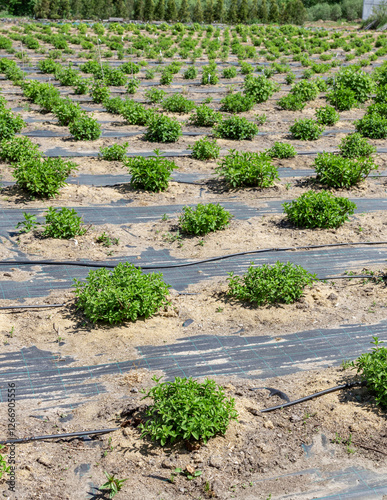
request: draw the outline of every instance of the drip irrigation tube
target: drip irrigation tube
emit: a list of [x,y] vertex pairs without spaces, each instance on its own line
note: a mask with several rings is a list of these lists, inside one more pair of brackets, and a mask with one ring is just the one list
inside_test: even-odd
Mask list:
[[[287,403],[264,409],[260,410],[261,413],[264,413],[292,406],[312,399],[330,393],[344,389],[348,389],[353,387],[366,385],[366,381],[355,381],[357,382],[352,382],[345,384],[333,387],[310,395]],[[257,390],[261,388],[250,388],[251,391]]]
[[52,439],[57,439],[78,437],[90,435],[98,435],[113,432],[120,429],[120,427],[115,428],[111,428],[98,430],[86,431],[82,431],[70,433],[49,435],[39,436],[33,436],[25,438],[0,441],[0,445],[11,444],[24,443],[34,441]]
[[[143,269],[152,270],[188,267],[205,263],[223,260],[234,257],[239,256],[273,252],[305,250],[333,247],[370,245],[386,245],[387,241],[381,241],[379,242],[360,242],[338,243],[319,245],[311,245],[296,247],[290,247],[261,249],[234,253],[191,262],[186,262],[178,264],[164,265],[146,265],[142,266],[138,265],[134,265],[134,267]],[[95,262],[62,261],[42,260],[29,261],[27,260],[19,260],[5,261],[0,261],[0,266],[5,265],[46,265],[92,267],[114,269],[118,264],[118,262],[114,264],[99,264]],[[362,275],[357,276],[329,277],[320,279],[339,279],[360,277],[362,278],[374,276]]]
[[61,307],[65,306],[64,302],[63,304],[59,304],[41,305],[16,305],[0,307],[0,310],[4,310],[21,309],[39,309],[57,307]]

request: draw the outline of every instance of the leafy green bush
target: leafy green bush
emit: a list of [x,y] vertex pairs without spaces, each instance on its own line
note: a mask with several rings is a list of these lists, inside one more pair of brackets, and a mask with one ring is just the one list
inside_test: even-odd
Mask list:
[[163,143],[176,142],[182,134],[181,126],[178,121],[165,115],[159,116],[154,116],[150,122],[146,133],[145,137],[146,141]]
[[123,161],[126,157],[127,148],[129,144],[127,142],[122,145],[115,144],[109,147],[102,147],[100,148],[99,157],[103,159],[103,160],[112,161]]
[[232,215],[220,205],[210,203],[206,205],[199,203],[196,208],[197,209],[187,206],[183,207],[183,214],[179,217],[179,221],[182,231],[189,234],[196,235],[194,236],[203,235],[224,228],[229,225]]
[[39,146],[31,141],[28,137],[22,136],[15,136],[9,139],[3,139],[0,143],[0,157],[3,161],[10,162],[18,162],[32,158],[37,158],[41,156],[41,154],[39,151]]
[[96,82],[92,88],[90,94],[94,103],[102,103],[110,98],[110,93],[109,88],[104,85],[103,82]]
[[298,98],[300,100],[304,102],[312,101],[312,100],[316,99],[319,94],[319,89],[315,82],[303,80],[293,85],[291,90],[291,94]]
[[223,119],[221,113],[217,112],[206,105],[203,104],[196,107],[195,111],[191,115],[189,119],[189,123],[196,126],[201,127],[212,127]]
[[166,93],[163,89],[151,88],[152,89],[148,89],[145,93],[145,96],[149,102],[153,103],[153,104],[162,102],[166,94]]
[[161,75],[160,84],[163,85],[169,85],[172,83],[173,79],[173,75],[170,70],[168,70],[165,68],[162,73]]
[[253,98],[242,94],[241,92],[236,92],[238,93],[228,95],[221,100],[221,111],[233,113],[239,113],[248,111],[253,108],[255,103]]
[[231,67],[224,68],[222,73],[222,77],[226,79],[231,79],[236,77],[237,75],[237,71],[235,67],[231,66]]
[[87,318],[94,323],[99,321],[114,324],[126,321],[135,321],[140,317],[148,318],[154,315],[161,308],[169,304],[167,299],[169,286],[163,282],[161,273],[144,274],[140,268],[136,269],[133,264],[120,262],[111,272],[105,268],[90,271],[85,282],[75,279],[76,295],[78,299],[77,307],[82,310]]
[[267,101],[278,89],[278,85],[264,76],[260,76],[254,77],[251,75],[247,75],[245,78],[243,87],[245,95],[252,98],[255,103],[261,103]]
[[206,137],[195,142],[192,151],[192,157],[196,159],[203,160],[215,159],[219,157],[220,147],[215,140],[211,140]]
[[387,383],[387,348],[383,345],[384,341],[379,341],[378,337],[373,337],[374,341],[370,343],[376,347],[373,347],[371,352],[362,354],[352,365],[357,369],[357,373],[361,373],[362,379],[366,381],[368,389],[373,393],[378,404],[384,407],[387,407],[387,395],[386,391]]
[[20,116],[16,115],[9,109],[4,108],[0,110],[0,140],[7,139],[11,138],[17,133],[21,131],[26,125],[22,118]]
[[18,186],[28,192],[30,195],[45,198],[55,197],[59,192],[60,188],[66,185],[65,181],[72,171],[77,169],[76,165],[72,162],[66,162],[59,158],[45,158],[42,162],[40,158],[29,158],[17,163],[13,171],[13,175]]
[[250,64],[245,61],[241,61],[240,65],[241,69],[241,74],[246,75],[248,75],[254,72],[254,67]]
[[387,118],[375,113],[369,115],[365,115],[362,119],[355,121],[356,131],[365,137],[373,139],[385,139],[387,136]]
[[138,89],[140,85],[140,80],[135,78],[133,78],[129,80],[126,87],[126,92],[129,94],[135,94]]
[[177,93],[167,97],[162,103],[162,108],[166,111],[174,113],[187,113],[191,111],[191,110],[195,108],[195,103],[192,101],[185,98],[182,94]]
[[314,228],[335,228],[339,227],[350,218],[348,216],[353,214],[356,207],[355,203],[346,198],[340,197],[336,197],[327,191],[318,192],[312,191],[308,191],[296,199],[291,202],[283,204],[284,210],[291,222],[298,227],[313,229]]
[[375,87],[375,84],[370,75],[362,71],[350,67],[348,68],[342,68],[335,76],[328,80],[328,83],[334,91],[337,89],[348,89],[354,92],[355,98],[357,102],[363,103],[368,100]]
[[234,116],[230,118],[221,121],[214,127],[213,132],[215,137],[219,137],[224,139],[239,140],[251,140],[254,136],[258,134],[258,128],[256,124],[249,121],[243,117]]
[[192,66],[188,68],[187,69],[184,73],[184,78],[187,79],[195,79],[198,75],[198,71],[196,67],[194,66]]
[[207,379],[203,384],[191,379],[183,379],[176,377],[174,382],[160,383],[160,379],[152,378],[157,384],[144,395],[153,399],[153,403],[147,410],[148,420],[143,424],[139,424],[142,431],[142,437],[149,436],[152,440],[159,441],[163,447],[168,441],[172,443],[177,440],[201,440],[205,443],[212,437],[218,434],[225,434],[231,419],[236,420],[238,415],[235,409],[235,400],[226,398],[222,387],[216,385],[213,380]]
[[87,79],[78,78],[74,83],[73,87],[75,95],[84,95],[88,93],[90,89],[90,81]]
[[82,114],[82,110],[78,104],[74,104],[70,98],[60,99],[53,109],[53,113],[58,119],[59,125],[66,126],[77,118],[79,118]]
[[120,66],[120,70],[126,74],[135,74],[139,73],[140,69],[140,67],[136,64],[130,61],[124,63]]
[[155,150],[156,155],[152,157],[135,157],[125,159],[124,164],[128,169],[129,173],[132,175],[131,184],[135,189],[143,189],[147,191],[158,192],[165,191],[168,187],[169,181],[171,177],[171,172],[178,167],[176,167],[175,163],[162,157],[159,150]]
[[366,178],[372,170],[376,170],[378,167],[374,162],[373,157],[364,157],[356,159],[346,158],[338,156],[333,153],[319,153],[316,158],[314,166],[317,176],[317,180],[324,185],[335,188],[348,188],[358,183]]
[[306,102],[299,99],[299,97],[291,94],[287,94],[289,95],[284,96],[278,100],[278,106],[282,109],[284,109],[292,111],[298,111],[302,110],[306,106]]
[[326,97],[328,102],[334,106],[339,111],[343,111],[352,109],[353,107],[357,105],[356,93],[352,90],[347,88],[338,88],[328,93]]
[[268,150],[267,149],[266,154],[272,158],[277,158],[282,159],[296,157],[297,153],[294,147],[290,144],[285,143],[275,142],[273,146]]
[[154,110],[145,108],[141,103],[136,102],[132,100],[126,100],[123,104],[121,111],[121,115],[124,117],[128,124],[135,125],[147,125],[154,118],[155,114]]
[[340,116],[335,110],[332,106],[327,105],[327,106],[319,108],[316,109],[315,113],[316,117],[316,121],[321,124],[331,126],[338,122],[340,120]]
[[295,123],[290,127],[290,131],[295,139],[304,140],[315,140],[319,138],[324,130],[324,127],[312,119],[300,119],[295,121]]
[[366,157],[371,155],[376,152],[376,147],[368,143],[367,139],[362,137],[361,133],[353,133],[343,138],[340,143],[338,147],[340,151],[341,156],[347,158],[353,158]]
[[113,98],[107,99],[103,102],[103,105],[108,112],[114,114],[121,114],[123,108],[125,104],[124,100],[117,96]]
[[48,237],[60,239],[68,239],[73,238],[78,235],[82,235],[86,232],[86,228],[82,227],[82,217],[78,216],[76,211],[73,209],[69,209],[65,207],[56,209],[49,206],[48,211],[45,215],[45,222],[46,224],[44,232],[42,234],[43,237]]
[[230,150],[228,155],[223,157],[216,170],[219,175],[224,177],[228,184],[233,187],[248,186],[256,186],[260,188],[266,188],[272,186],[275,180],[279,179],[277,169],[272,163],[271,157],[265,153],[243,152],[239,152],[234,150]]
[[203,67],[202,73],[202,77],[201,81],[202,85],[209,85],[207,84],[213,85],[217,84],[219,80],[217,73],[217,67],[216,63],[211,63],[210,65],[206,66]]
[[91,117],[93,116],[83,115],[73,120],[75,121],[70,122],[69,127],[70,132],[76,140],[96,140],[100,137],[101,133],[101,129],[96,119]]
[[61,67],[60,64],[49,58],[48,59],[44,59],[38,62],[38,67],[41,72],[47,74],[54,74]]
[[253,303],[259,306],[267,304],[284,303],[288,304],[297,301],[303,294],[304,288],[311,285],[316,277],[316,275],[310,273],[298,265],[294,265],[290,261],[285,264],[278,261],[273,266],[265,264],[258,267],[250,266],[246,274],[241,277],[233,275],[235,273],[229,273],[230,277],[228,278],[229,284],[228,295],[242,301]]

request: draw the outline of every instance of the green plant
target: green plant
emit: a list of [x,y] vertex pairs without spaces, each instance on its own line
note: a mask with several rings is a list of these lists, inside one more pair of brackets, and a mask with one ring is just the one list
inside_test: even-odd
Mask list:
[[288,72],[285,77],[285,81],[287,85],[290,85],[295,82],[296,76],[293,72]]
[[304,140],[316,140],[320,137],[324,130],[324,127],[312,119],[300,119],[295,121],[295,123],[290,127],[290,131],[295,139]]
[[292,111],[298,111],[304,109],[305,105],[306,105],[305,101],[300,100],[297,96],[291,94],[287,94],[289,95],[284,96],[278,100],[278,106],[282,109],[284,109]]
[[312,191],[308,191],[296,199],[291,202],[285,202],[283,206],[288,218],[295,226],[309,229],[318,228],[338,228],[349,219],[349,215],[353,214],[357,205],[346,198],[340,197],[336,197],[327,191],[318,192]]
[[210,63],[210,65],[206,66],[203,67],[202,73],[202,77],[201,81],[202,85],[215,85],[218,83],[219,79],[217,73],[217,67],[216,63]]
[[196,159],[203,160],[215,159],[219,157],[220,147],[215,140],[211,140],[207,137],[205,137],[195,142],[192,148],[192,157]]
[[37,158],[41,156],[41,154],[39,151],[39,146],[31,141],[28,137],[22,136],[15,136],[8,139],[3,139],[0,143],[0,158],[4,161],[12,163],[22,161],[31,158]]
[[163,89],[151,88],[152,89],[148,89],[145,93],[145,97],[149,100],[148,101],[154,104],[157,103],[161,103],[165,97],[166,93]]
[[85,282],[75,279],[76,295],[78,298],[77,307],[82,310],[87,318],[94,323],[101,321],[112,324],[127,321],[135,321],[140,317],[148,318],[155,314],[160,308],[169,304],[167,298],[170,286],[164,283],[161,273],[154,273],[144,274],[140,268],[136,268],[133,264],[120,262],[111,272],[105,268],[90,271]]
[[117,96],[118,97],[107,99],[103,102],[103,105],[108,112],[114,114],[121,114],[122,111],[126,101],[122,100],[121,98]]
[[310,273],[301,267],[290,262],[284,264],[278,261],[273,265],[263,265],[255,268],[252,262],[246,274],[241,277],[235,275],[231,272],[228,279],[229,283],[228,295],[242,301],[254,303],[258,306],[277,303],[292,303],[299,299],[303,294],[304,288],[312,284],[316,277],[316,275]]
[[125,118],[126,122],[132,125],[145,125],[149,124],[151,120],[153,120],[155,116],[155,112],[153,109],[149,109],[145,108],[142,104],[129,99],[124,101],[120,113]]
[[0,109],[0,140],[9,139],[22,130],[22,128],[26,126],[26,124],[23,119],[19,116],[14,114],[10,109]]
[[212,127],[223,119],[221,113],[217,112],[206,105],[202,104],[197,107],[194,112],[190,115],[189,122],[191,124],[200,127]]
[[136,78],[131,78],[128,82],[126,88],[126,92],[129,94],[135,94],[138,89],[140,85],[140,80]]
[[256,121],[258,125],[263,125],[267,120],[267,115],[263,113],[264,114],[258,115],[256,115]]
[[248,111],[253,108],[255,103],[253,98],[242,94],[241,91],[237,93],[228,95],[221,100],[221,111],[233,113],[239,113]]
[[185,79],[195,79],[198,75],[198,71],[196,67],[194,66],[190,66],[192,67],[187,68],[183,75]]
[[272,158],[277,158],[281,159],[290,158],[296,157],[297,153],[293,145],[285,143],[275,142],[273,146],[269,149],[265,153]]
[[384,407],[387,407],[387,394],[386,390],[387,384],[387,348],[383,345],[384,341],[379,341],[379,338],[375,336],[371,343],[374,347],[372,348],[371,352],[362,354],[353,364],[353,367],[357,369],[357,373],[361,374],[362,379],[366,381],[369,389],[375,396],[377,403]]
[[99,243],[103,244],[104,247],[109,247],[113,245],[118,245],[119,243],[119,238],[112,238],[109,236],[104,232],[101,235],[96,238],[96,242]]
[[363,103],[368,100],[375,87],[375,84],[370,75],[362,71],[350,67],[348,68],[342,68],[335,76],[335,77],[328,80],[328,84],[332,87],[333,91],[340,89],[348,89],[352,91],[357,102]]
[[231,67],[224,68],[222,73],[222,77],[226,79],[231,79],[236,77],[237,75],[237,71],[235,67],[231,66]]
[[99,124],[96,119],[92,118],[92,116],[85,115],[81,115],[69,124],[69,131],[73,136],[75,140],[96,140],[100,137],[101,133],[101,128]]
[[100,81],[96,81],[91,90],[90,94],[94,103],[102,103],[110,98],[110,93],[109,88],[104,85],[104,82]]
[[82,227],[82,219],[74,209],[69,209],[65,207],[61,209],[56,209],[49,206],[48,211],[45,215],[45,220],[46,226],[42,236],[60,239],[68,239],[73,238],[77,235],[81,235],[85,233],[86,229]]
[[372,170],[376,170],[378,168],[372,157],[363,157],[356,159],[346,158],[338,156],[333,153],[319,153],[315,160],[314,166],[317,176],[317,180],[324,185],[335,188],[348,188],[358,183],[366,178]]
[[169,112],[176,113],[187,113],[191,111],[191,110],[195,108],[195,103],[192,101],[185,98],[182,94],[177,93],[172,95],[171,95],[165,99],[162,103],[163,109]]
[[239,152],[235,150],[230,150],[228,155],[223,157],[216,170],[219,175],[224,177],[228,184],[233,187],[248,186],[256,186],[262,189],[272,186],[275,180],[279,179],[277,169],[272,163],[271,157],[265,153],[243,152]]
[[156,116],[150,121],[145,137],[146,141],[163,143],[176,142],[182,134],[181,126],[178,121],[165,115]]
[[99,153],[99,157],[103,159],[103,160],[112,161],[123,161],[126,156],[127,149],[129,145],[126,141],[123,145],[115,144],[109,147],[104,147],[106,148],[101,147]]
[[124,483],[124,482],[128,480],[129,479],[121,479],[121,480],[117,478],[116,479],[114,475],[111,475],[106,472],[104,472],[107,478],[107,482],[102,485],[99,489],[102,490],[108,490],[109,495],[109,499],[111,499],[121,490]]
[[387,137],[387,117],[381,115],[377,113],[373,113],[365,116],[359,120],[355,121],[356,131],[365,137],[373,139],[383,139]]
[[214,127],[213,132],[215,137],[219,137],[224,139],[241,140],[251,140],[254,136],[258,134],[258,128],[256,124],[249,121],[243,117],[234,116],[232,117],[221,121]]
[[131,185],[137,189],[143,189],[148,191],[157,192],[163,191],[167,189],[172,171],[177,168],[174,162],[162,157],[159,150],[155,150],[156,155],[152,157],[139,157],[127,158],[124,163],[132,177],[131,180]]
[[232,216],[220,205],[210,203],[206,205],[199,203],[195,209],[188,206],[183,207],[183,213],[179,218],[179,223],[182,229],[185,233],[195,235],[195,236],[202,235],[224,228],[229,225],[230,220]]
[[78,95],[84,95],[88,93],[90,89],[90,83],[88,79],[86,79],[78,78],[74,83],[73,87],[74,89],[74,93]]
[[316,118],[316,120],[319,124],[331,126],[338,122],[340,120],[340,116],[335,110],[332,106],[327,105],[327,106],[319,108],[317,108],[315,112]]
[[60,188],[66,185],[65,181],[71,172],[77,169],[76,164],[72,162],[66,162],[59,158],[45,158],[42,162],[40,158],[28,158],[17,163],[14,169],[13,174],[18,186],[26,191],[33,196],[45,198],[55,197],[59,192]]
[[75,104],[68,98],[62,99],[53,107],[53,113],[58,119],[59,125],[66,126],[77,118],[78,118],[82,115],[82,111],[79,104]]
[[368,143],[367,139],[362,137],[360,133],[353,133],[343,138],[340,143],[338,147],[340,151],[341,156],[348,158],[354,158],[365,157],[370,156],[376,152],[376,147]]
[[319,94],[319,89],[315,82],[303,80],[293,85],[291,91],[291,95],[293,95],[303,102],[311,101],[315,99]]
[[206,443],[208,439],[218,434],[225,434],[231,419],[236,420],[238,415],[235,409],[235,403],[233,398],[226,398],[222,387],[216,385],[215,381],[208,379],[203,383],[190,379],[176,377],[174,382],[161,383],[160,378],[152,377],[157,384],[147,392],[143,390],[144,398],[153,398],[153,404],[149,406],[146,413],[149,418],[140,427],[142,431],[142,437],[148,436],[153,440],[159,441],[163,447],[168,441],[173,442],[180,439],[202,441]]
[[278,89],[278,85],[273,82],[264,76],[260,76],[254,77],[251,75],[246,75],[243,87],[245,95],[253,99],[255,103],[261,103],[267,101]]
[[162,73],[161,75],[160,84],[163,85],[169,85],[172,83],[173,79],[173,75],[170,70],[168,70],[165,68]]
[[[1,479],[4,473],[9,473],[11,469],[11,467],[7,465],[6,461],[3,455],[1,453],[0,456],[0,479]],[[0,451],[4,449],[5,447],[6,446],[0,445]]]
[[202,471],[198,470],[194,471],[195,472],[190,472],[186,469],[184,470],[180,468],[176,468],[171,474],[171,476],[170,480],[173,484],[174,480],[174,476],[178,474],[181,474],[185,476],[188,480],[192,480],[196,477],[198,477],[202,475]]
[[27,233],[36,228],[37,225],[39,225],[36,220],[36,216],[32,214],[23,211],[24,221],[18,222],[16,226],[16,230],[17,229],[21,226],[20,233]]
[[334,106],[338,111],[342,111],[349,110],[357,104],[356,94],[353,90],[346,88],[338,88],[328,93],[326,97],[328,102]]

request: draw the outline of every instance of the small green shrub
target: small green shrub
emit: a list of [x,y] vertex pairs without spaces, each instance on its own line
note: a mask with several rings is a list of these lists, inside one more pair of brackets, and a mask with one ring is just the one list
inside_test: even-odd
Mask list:
[[47,74],[54,74],[61,67],[60,64],[49,58],[48,59],[44,59],[38,62],[38,67],[41,72]]
[[315,82],[303,80],[293,85],[291,90],[291,94],[298,98],[300,100],[304,102],[312,101],[312,100],[316,99],[319,94],[319,89]]
[[103,105],[108,112],[114,114],[121,114],[122,111],[125,104],[124,100],[117,96],[113,98],[107,99],[103,102]]
[[295,139],[304,140],[316,140],[320,137],[324,130],[324,127],[312,119],[300,119],[295,121],[295,123],[290,127],[290,131]]
[[278,105],[281,109],[285,109],[291,111],[299,111],[304,109],[306,105],[306,102],[299,99],[299,97],[291,94],[287,94],[289,95],[284,96],[278,100]]
[[256,124],[249,121],[245,118],[235,116],[228,119],[220,121],[214,128],[213,131],[215,137],[219,137],[224,139],[239,140],[250,140],[259,133],[258,127]]
[[296,199],[291,202],[283,204],[284,210],[290,220],[295,226],[309,229],[318,228],[338,228],[349,219],[349,215],[353,214],[356,208],[355,204],[346,198],[340,197],[336,197],[327,191],[318,192],[312,191],[308,191]]
[[219,78],[217,74],[217,66],[214,62],[209,65],[203,67],[201,83],[203,84],[201,85],[215,85],[219,82]]
[[226,79],[231,79],[236,77],[237,75],[237,71],[235,67],[231,66],[231,67],[224,68],[222,73],[222,77]]
[[74,104],[70,98],[64,98],[66,99],[61,99],[53,109],[53,113],[58,119],[59,125],[66,126],[77,118],[79,118],[82,114],[82,110],[78,104]]
[[272,158],[276,158],[281,159],[296,157],[297,153],[294,147],[290,144],[285,143],[275,142],[273,146],[268,150],[267,149],[266,154]]
[[374,113],[369,115],[365,115],[362,119],[355,121],[355,125],[356,131],[360,133],[362,136],[367,137],[373,139],[385,139],[387,136],[387,117],[382,116],[376,113]]
[[335,110],[332,106],[327,105],[327,106],[319,108],[316,109],[315,113],[316,117],[316,121],[320,124],[324,125],[331,126],[338,122],[340,120],[340,116]]
[[165,85],[167,86],[171,84],[173,80],[173,74],[168,70],[164,69],[161,75],[160,83],[161,85]]
[[238,416],[233,398],[226,398],[222,387],[216,385],[215,381],[208,379],[203,383],[190,379],[176,377],[174,382],[160,383],[160,379],[152,378],[158,384],[145,393],[144,398],[148,397],[153,399],[153,403],[147,410],[148,420],[143,424],[139,424],[142,431],[142,437],[149,436],[152,440],[159,441],[163,447],[169,440],[172,444],[175,440],[200,441],[206,442],[212,437],[218,434],[225,434],[229,424],[230,420],[236,420]]
[[145,137],[146,141],[164,143],[176,142],[182,134],[181,126],[178,121],[165,115],[156,116],[150,121]]
[[256,304],[258,306],[262,306],[268,304],[283,303],[288,304],[297,301],[303,294],[304,288],[311,285],[317,276],[310,273],[298,265],[295,265],[290,262],[285,263],[277,262],[273,265],[263,265],[258,267],[250,266],[246,274],[241,277],[233,275],[235,273],[229,273],[229,288],[227,294],[232,297],[242,301]]
[[46,224],[44,232],[42,234],[43,237],[47,237],[61,239],[68,239],[73,238],[78,235],[82,235],[86,232],[86,228],[82,227],[82,217],[78,216],[76,211],[73,209],[69,209],[65,207],[56,209],[49,206],[48,211],[45,215],[45,222]]
[[150,89],[149,89],[145,92],[145,96],[149,102],[154,104],[162,102],[166,94],[166,93],[163,89],[152,88]]
[[378,404],[384,407],[387,407],[387,395],[386,391],[387,383],[387,348],[383,345],[384,341],[379,341],[378,337],[373,337],[374,341],[370,343],[374,345],[371,352],[362,354],[353,364],[354,368],[357,368],[357,373],[361,373],[361,378],[367,382],[368,389],[373,393]]
[[18,162],[26,160],[32,158],[37,158],[41,157],[41,153],[39,151],[39,146],[31,141],[28,137],[22,136],[15,136],[9,139],[3,139],[0,143],[0,158],[4,161],[12,163],[13,162]]
[[177,168],[174,162],[162,157],[159,150],[155,150],[156,155],[152,157],[137,157],[125,159],[124,164],[128,169],[129,173],[132,175],[131,184],[135,189],[143,189],[147,191],[158,192],[165,191],[168,187],[168,186],[172,171]]
[[206,161],[204,160],[215,159],[219,157],[220,147],[215,140],[211,140],[206,137],[195,142],[192,148],[192,157],[196,159]]
[[203,104],[196,107],[195,111],[191,115],[189,119],[189,123],[196,126],[201,127],[212,127],[218,123],[222,120],[222,114],[210,108],[207,105]]
[[109,147],[102,147],[100,148],[99,157],[103,159],[103,160],[112,161],[123,161],[126,157],[127,148],[129,144],[127,142],[122,145],[115,144]]
[[357,102],[363,103],[368,100],[376,85],[369,74],[358,70],[355,68],[348,67],[350,68],[342,68],[335,76],[335,77],[328,80],[328,84],[332,87],[334,91],[338,89],[348,89],[355,93],[354,95]]
[[195,108],[195,103],[192,101],[185,98],[182,94],[177,93],[167,97],[162,103],[162,108],[166,111],[174,113],[188,113]]
[[239,113],[248,111],[253,108],[255,103],[253,98],[242,94],[241,92],[236,92],[238,93],[228,95],[221,100],[221,111],[232,113]]
[[223,176],[229,185],[233,187],[250,186],[255,186],[261,188],[271,187],[278,178],[279,180],[277,168],[272,163],[271,157],[265,153],[243,152],[239,152],[234,150],[230,150],[228,155],[223,157],[216,170],[219,176]]
[[130,61],[124,63],[120,66],[120,70],[124,73],[128,75],[132,74],[136,74],[139,73],[140,69],[140,67],[136,64]]
[[101,128],[96,119],[92,118],[92,116],[83,115],[73,120],[69,125],[69,131],[73,136],[75,140],[96,140],[100,137],[101,133]]
[[183,213],[179,218],[179,223],[182,229],[185,233],[197,236],[207,234],[207,233],[222,229],[229,225],[230,219],[232,218],[231,214],[220,205],[210,203],[205,205],[200,203],[194,208],[187,206],[183,207]]
[[278,85],[264,76],[260,76],[254,77],[251,75],[246,75],[243,87],[245,95],[253,99],[255,103],[261,103],[267,101],[278,89]]
[[197,78],[198,74],[198,71],[196,67],[194,66],[192,66],[188,68],[187,69],[184,73],[184,75],[183,75],[185,79],[193,79]]
[[154,273],[144,274],[140,268],[136,268],[133,264],[120,262],[111,272],[105,268],[90,271],[85,282],[75,279],[74,287],[76,287],[77,307],[82,310],[87,318],[94,323],[99,321],[114,324],[121,323],[125,321],[135,321],[141,317],[147,318],[153,316],[160,308],[169,304],[167,299],[169,286],[163,282],[161,273]]
[[285,81],[287,85],[291,85],[296,79],[296,75],[292,72],[288,72],[285,77]]
[[342,111],[349,110],[357,105],[356,93],[352,90],[347,88],[338,88],[328,93],[326,97],[328,102],[334,106],[338,111]]
[[128,124],[135,125],[141,125],[139,126],[147,125],[150,121],[154,119],[155,113],[153,109],[148,109],[144,107],[141,103],[136,102],[132,100],[127,100],[123,102],[123,106],[121,110],[121,114],[125,119]]
[[22,130],[22,128],[26,126],[26,124],[23,119],[19,116],[14,114],[11,110],[4,108],[0,110],[0,140],[9,139]]
[[65,181],[72,171],[77,169],[76,165],[72,162],[66,162],[59,158],[45,158],[42,162],[40,158],[29,158],[16,164],[13,173],[15,179],[18,186],[26,191],[34,197],[50,198],[56,196],[59,192],[60,188],[66,185]]
[[126,91],[128,94],[132,94],[132,95],[136,93],[140,85],[140,80],[137,79],[137,78],[133,78],[129,80],[126,87]]
[[340,143],[338,147],[340,151],[341,156],[347,158],[353,158],[366,157],[370,156],[376,152],[376,147],[368,143],[367,139],[362,137],[361,133],[353,133],[343,138]]
[[110,92],[108,87],[104,86],[102,82],[96,82],[91,90],[90,94],[94,103],[102,103],[110,98]]
[[358,183],[366,178],[372,170],[376,170],[378,167],[374,162],[373,157],[364,157],[356,159],[345,158],[334,154],[335,153],[319,153],[316,158],[314,166],[317,176],[317,180],[324,185],[335,188],[348,188]]
[[75,95],[84,95],[88,93],[90,89],[90,81],[87,79],[78,78],[74,84],[73,86],[74,90]]

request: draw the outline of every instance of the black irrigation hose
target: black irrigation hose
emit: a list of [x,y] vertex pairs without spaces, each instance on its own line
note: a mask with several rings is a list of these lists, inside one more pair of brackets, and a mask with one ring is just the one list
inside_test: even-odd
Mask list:
[[1,445],[23,443],[40,440],[55,439],[70,438],[91,435],[98,435],[113,432],[120,429],[120,427],[114,428],[105,429],[90,431],[82,431],[70,433],[49,435],[41,436],[34,436],[18,439],[13,439],[1,441],[0,442]]
[[[366,385],[366,381],[358,381],[352,382],[346,384],[333,387],[310,395],[278,406],[268,408],[260,410],[261,414],[279,409],[281,409],[301,403],[309,400],[326,394],[344,389],[348,389],[353,387]],[[252,388],[249,390],[256,390],[260,388]]]
[[[360,242],[338,243],[318,245],[311,245],[296,247],[288,247],[263,249],[240,252],[196,261],[170,265],[148,265],[142,266],[138,265],[134,265],[134,267],[143,269],[152,270],[176,268],[187,267],[205,263],[228,259],[237,256],[249,255],[254,254],[285,251],[291,251],[315,249],[330,247],[352,246],[367,245],[380,245],[387,244],[387,241],[381,241],[377,242]],[[11,261],[0,261],[0,266],[5,265],[55,265],[60,266],[64,265],[86,267],[106,268],[113,269],[119,264],[99,264],[95,262],[60,261],[42,260],[29,261],[25,260],[13,260]],[[373,277],[371,276],[360,276],[363,277]],[[338,277],[334,279],[341,279]]]
[[49,305],[16,305],[0,307],[0,310],[21,309],[39,309],[57,307],[62,307],[66,305],[64,304],[51,304]]

